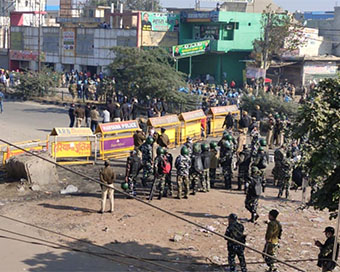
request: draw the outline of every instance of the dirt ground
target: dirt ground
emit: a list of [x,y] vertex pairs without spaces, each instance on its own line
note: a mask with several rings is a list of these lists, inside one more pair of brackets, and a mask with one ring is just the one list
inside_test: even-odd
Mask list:
[[[120,266],[113,266],[110,261],[89,255],[87,261],[92,259],[97,266],[80,261],[68,267],[75,271],[142,271],[146,270],[157,271],[167,271],[167,269],[143,262],[124,257],[118,257],[111,251],[95,247],[94,244],[103,246],[168,266],[179,271],[227,271],[227,244],[225,240],[201,229],[172,217],[132,199],[128,199],[117,192],[115,196],[115,213],[97,214],[100,207],[100,186],[63,170],[59,170],[59,190],[70,184],[77,186],[80,191],[72,195],[63,195],[48,190],[41,192],[33,192],[24,186],[25,190],[18,192],[19,183],[7,182],[3,176],[0,185],[0,214],[27,222],[77,238],[79,240],[74,240],[26,226],[34,236],[46,241],[55,242],[87,251],[95,252],[129,264]],[[335,226],[335,221],[329,221],[327,212],[316,211],[311,208],[301,210],[301,190],[291,192],[291,200],[276,199],[278,189],[269,186],[259,202],[259,210],[260,218],[256,224],[246,222],[250,215],[244,207],[245,194],[235,190],[236,186],[237,173],[234,173],[234,190],[225,190],[220,183],[208,193],[199,193],[195,196],[190,196],[188,200],[179,200],[172,198],[154,199],[152,203],[194,222],[223,234],[227,225],[227,217],[231,212],[236,213],[244,224],[247,236],[247,244],[259,250],[263,250],[268,210],[275,208],[280,211],[279,220],[284,228],[278,258],[286,260],[301,260],[316,259],[319,249],[314,246],[314,239],[325,240],[323,230],[327,225]],[[60,254],[50,254],[46,256],[36,256],[23,262],[30,264],[30,271],[56,271],[61,263],[69,264],[69,252],[66,251]],[[249,271],[265,271],[262,256],[246,248],[245,253]],[[74,166],[71,168],[96,178],[101,165],[95,166]],[[301,261],[293,264],[305,271],[319,271],[315,261]],[[115,185],[119,188],[119,184],[123,178],[125,160],[112,161],[119,179]],[[140,188],[139,196],[146,199],[149,190]],[[279,264],[279,271],[294,271],[294,269]],[[267,177],[271,179],[270,166]],[[80,240],[85,240],[90,244],[83,244]],[[175,149],[174,154],[179,152]]]

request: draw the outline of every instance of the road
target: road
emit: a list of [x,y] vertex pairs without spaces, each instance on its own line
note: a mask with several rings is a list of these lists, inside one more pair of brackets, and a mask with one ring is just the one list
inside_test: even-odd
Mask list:
[[[69,251],[57,248],[53,248],[46,244],[32,239],[3,231],[8,230],[30,236],[42,238],[44,234],[29,227],[0,218],[0,255],[2,259],[0,266],[0,271],[105,271],[113,269],[117,271],[122,270],[126,271],[128,268],[117,264],[107,260],[81,253]],[[67,113],[67,108],[50,105],[43,105],[32,102],[20,102],[4,101],[4,111],[0,116],[0,137],[11,142],[17,142],[35,139],[45,139],[53,127],[64,127],[69,125],[69,119]]]
[[46,139],[47,135],[55,127],[67,127],[69,124],[69,119],[67,114],[68,108],[60,107],[53,105],[44,105],[33,102],[18,102],[4,101],[4,112],[0,116],[0,137],[11,142],[16,142],[37,139]]

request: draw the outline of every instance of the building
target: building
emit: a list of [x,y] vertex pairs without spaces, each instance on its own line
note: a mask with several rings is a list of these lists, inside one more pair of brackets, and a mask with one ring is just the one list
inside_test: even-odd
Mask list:
[[[245,64],[244,60],[248,59],[250,54],[253,49],[253,40],[260,37],[261,33],[261,14],[257,13],[233,12],[220,11],[202,12],[183,12],[179,15],[181,21],[179,35],[179,44],[189,48],[202,41],[210,43],[204,51],[197,54],[193,50],[191,54],[187,54],[183,57],[178,57],[178,69],[183,72],[188,73],[191,79],[201,78],[199,79],[213,83],[222,83],[225,79],[229,82],[233,80],[239,85],[243,84],[245,71]],[[185,52],[189,52],[186,48]]]
[[335,7],[333,16],[329,16],[329,18],[325,19],[326,18],[320,19],[320,17],[315,17],[315,16],[310,19],[305,20],[305,23],[307,27],[317,29],[319,34],[319,35],[332,42],[332,48],[330,54],[336,56],[340,57],[340,31],[339,27],[340,23],[340,7]]

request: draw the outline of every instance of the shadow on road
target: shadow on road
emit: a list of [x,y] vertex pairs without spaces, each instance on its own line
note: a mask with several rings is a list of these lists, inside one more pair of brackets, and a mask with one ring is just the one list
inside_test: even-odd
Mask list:
[[48,108],[35,108],[25,109],[21,110],[24,112],[41,113],[45,113],[62,114],[67,114],[67,109],[62,108],[58,108],[50,107]]
[[[24,260],[23,263],[30,266],[26,271],[171,271],[170,269],[174,269],[173,271],[214,271],[217,266],[208,266],[205,262],[206,258],[202,256],[192,256],[190,253],[190,248],[186,249],[187,253],[179,254],[178,250],[175,251],[167,247],[163,247],[153,244],[140,244],[134,241],[125,243],[115,242],[104,245],[105,248],[99,248],[94,245],[88,240],[80,240],[73,242],[62,242],[67,246],[69,251],[60,253],[51,252],[36,254],[33,258]],[[137,257],[138,259],[132,257]]]

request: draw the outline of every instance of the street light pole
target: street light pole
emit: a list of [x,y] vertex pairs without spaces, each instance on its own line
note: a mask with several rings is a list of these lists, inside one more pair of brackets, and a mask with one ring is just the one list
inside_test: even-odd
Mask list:
[[40,1],[38,1],[39,3],[38,24],[38,72],[42,71],[41,70],[41,55],[40,57],[41,53],[41,6]]

